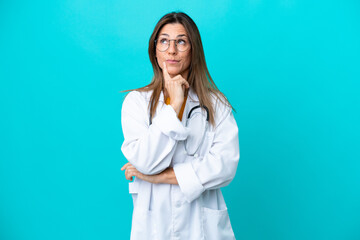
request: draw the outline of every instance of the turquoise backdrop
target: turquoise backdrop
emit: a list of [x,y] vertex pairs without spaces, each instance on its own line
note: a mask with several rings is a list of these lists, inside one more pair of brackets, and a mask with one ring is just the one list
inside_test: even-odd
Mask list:
[[360,240],[360,234],[360,96],[360,2],[356,0],[320,1],[303,0],[175,1],[56,0],[48,1],[2,0],[0,4],[0,137],[0,240],[62,240],[129,239],[131,222],[132,203],[121,167],[126,161],[120,150],[123,139],[120,118],[121,105],[124,95],[118,91],[144,86],[151,80],[152,70],[147,54],[148,40],[155,24],[165,14],[174,10],[184,11],[192,17],[199,27],[210,72],[218,86],[227,96],[237,111],[235,115],[239,128],[241,156],[236,177],[223,191],[236,237],[241,240]]

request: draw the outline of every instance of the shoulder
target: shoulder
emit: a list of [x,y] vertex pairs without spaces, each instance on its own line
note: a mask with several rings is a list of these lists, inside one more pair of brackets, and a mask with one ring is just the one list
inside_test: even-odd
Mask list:
[[135,112],[140,110],[142,111],[147,109],[150,97],[151,97],[151,93],[149,92],[143,92],[135,90],[128,92],[124,99],[122,105],[122,112]]
[[212,93],[210,94],[211,98],[212,104],[216,112],[217,112],[220,114],[226,112],[231,112],[232,110],[232,108],[227,99],[223,94],[217,93]]
[[132,90],[134,91],[130,91],[125,97],[125,99],[134,99],[141,98],[145,100],[150,98],[153,91],[152,90],[148,91],[144,91]]
[[126,104],[136,102],[140,103],[141,102],[148,102],[150,99],[152,93],[152,89],[151,91],[144,92],[146,91],[140,91],[134,90],[132,91],[131,91],[126,95],[124,100],[123,105]]
[[215,114],[215,124],[216,126],[219,124],[232,113],[232,108],[228,101],[224,95],[220,93],[217,93],[211,92],[211,98],[212,104],[214,108]]

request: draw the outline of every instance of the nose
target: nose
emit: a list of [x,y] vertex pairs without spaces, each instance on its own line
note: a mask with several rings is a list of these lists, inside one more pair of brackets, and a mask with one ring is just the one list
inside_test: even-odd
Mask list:
[[168,51],[169,54],[175,54],[177,50],[175,45],[175,41],[170,41]]

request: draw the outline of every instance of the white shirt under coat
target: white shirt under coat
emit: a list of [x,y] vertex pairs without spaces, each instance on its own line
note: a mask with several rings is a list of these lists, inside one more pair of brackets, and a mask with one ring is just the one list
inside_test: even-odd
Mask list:
[[174,239],[198,240],[202,239],[211,240],[220,240],[235,239],[225,202],[220,188],[226,186],[231,182],[235,175],[240,155],[238,136],[238,128],[231,109],[217,100],[215,110],[215,128],[210,124],[203,143],[195,156],[188,156],[184,149],[184,143],[190,131],[185,125],[186,117],[191,108],[200,104],[197,96],[191,88],[187,98],[182,121],[178,120],[177,114],[171,106],[164,103],[164,96],[162,91],[158,105],[150,126],[148,107],[152,91],[144,92],[132,91],[126,96],[122,107],[121,118],[124,140],[121,149],[125,157],[136,169],[144,174],[151,175],[159,173],[172,165],[179,185],[165,184],[154,184],[135,178],[134,182],[129,182],[129,191],[132,196],[134,205],[131,232],[131,240],[157,239],[164,240]]

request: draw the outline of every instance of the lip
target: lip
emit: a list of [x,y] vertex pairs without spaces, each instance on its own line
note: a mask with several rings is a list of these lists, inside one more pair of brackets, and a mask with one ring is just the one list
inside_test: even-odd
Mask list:
[[178,63],[180,61],[178,60],[173,60],[170,59],[166,60],[166,62],[171,63]]

